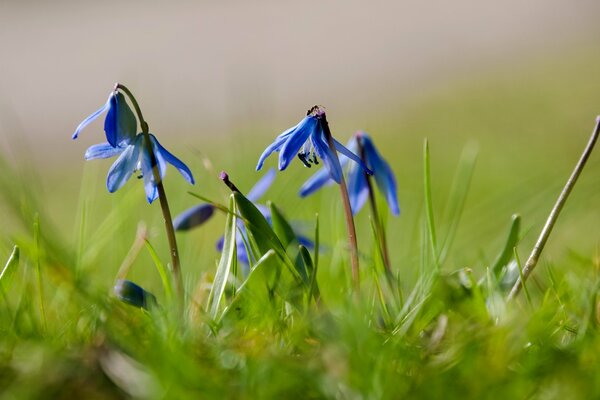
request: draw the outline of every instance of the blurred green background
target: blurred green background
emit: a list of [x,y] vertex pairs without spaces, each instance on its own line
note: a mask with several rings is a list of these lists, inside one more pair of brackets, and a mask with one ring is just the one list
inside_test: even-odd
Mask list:
[[[0,6],[0,42],[5,54],[0,62],[0,138],[4,156],[24,176],[23,187],[39,194],[43,214],[65,241],[77,241],[82,213],[86,212],[85,241],[102,240],[100,227],[119,218],[124,236],[134,238],[136,222],[144,219],[157,237],[154,244],[166,255],[158,207],[142,203],[142,187],[131,182],[114,195],[106,192],[103,182],[111,161],[84,162],[82,156],[87,146],[102,141],[102,122],[96,122],[74,143],[69,136],[80,121],[103,103],[116,80],[129,86],[137,96],[153,133],[192,168],[198,184],[191,188],[170,168],[167,183],[174,214],[197,203],[188,190],[225,203],[227,192],[216,176],[226,169],[240,188],[248,190],[260,175],[253,170],[260,151],[280,132],[299,121],[307,108],[316,103],[326,105],[334,134],[344,143],[357,128],[369,132],[397,174],[402,217],[389,221],[392,259],[411,260],[417,255],[422,213],[422,142],[429,137],[432,157],[433,198],[440,231],[444,231],[444,208],[455,169],[463,149],[478,150],[478,160],[457,241],[446,268],[482,267],[495,256],[513,213],[521,213],[527,233],[520,251],[523,259],[586,142],[600,108],[598,72],[600,29],[594,20],[600,7],[595,1],[507,1],[501,5],[465,0],[455,2],[340,2],[180,2],[170,5],[155,1],[84,3],[72,2],[3,2]],[[597,246],[598,157],[594,155],[556,228],[545,255],[550,259],[591,252]],[[280,175],[266,197],[281,205],[287,215],[311,232],[316,211],[320,213],[326,242],[334,243],[343,224],[334,189],[324,189],[306,202],[295,195],[302,182],[312,173],[297,163]],[[189,275],[190,283],[218,257],[214,245],[225,221],[217,217],[204,229],[180,235],[184,261],[200,264]],[[132,242],[107,243],[111,251],[100,258],[112,275]],[[4,240],[30,232],[30,227],[16,225],[6,206],[2,209]],[[368,212],[361,212],[359,240],[369,242]],[[83,259],[84,268],[97,269],[98,258]],[[398,266],[412,276],[412,264]],[[273,156],[268,166],[277,165]]]

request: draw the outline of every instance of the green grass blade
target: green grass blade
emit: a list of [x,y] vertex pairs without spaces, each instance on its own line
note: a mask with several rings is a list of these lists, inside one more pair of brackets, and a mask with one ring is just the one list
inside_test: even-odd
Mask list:
[[38,291],[38,296],[40,313],[42,320],[42,324],[44,331],[47,331],[47,321],[44,303],[43,284],[41,274],[41,253],[42,251],[40,243],[41,232],[40,231],[40,218],[37,212],[34,217],[33,231],[34,243],[34,260],[36,271]]
[[523,288],[526,298],[528,305],[533,309],[532,299],[531,298],[527,285],[526,281],[524,280],[522,264],[516,248],[517,247],[513,247],[513,252],[517,265],[519,272],[519,277],[523,283]]
[[435,263],[436,269],[439,269],[436,231],[434,219],[432,196],[431,189],[430,166],[430,154],[428,141],[426,138],[424,141],[424,193],[426,217],[430,243]]
[[463,150],[455,176],[452,184],[444,218],[448,225],[448,229],[441,245],[439,260],[440,266],[444,262],[454,241],[461,217],[463,213],[477,159],[477,150],[469,146]]
[[15,245],[0,275],[0,286],[2,290],[6,293],[10,289],[13,277],[18,267],[20,258],[20,251],[19,246]]
[[508,264],[512,258],[516,253],[514,250],[518,243],[521,223],[521,216],[515,213],[512,217],[511,225],[509,231],[505,244],[502,250],[492,265],[491,270],[498,279],[502,269],[502,268]]
[[150,255],[160,277],[167,301],[170,303],[172,299],[172,287],[170,279],[170,275],[167,270],[165,266],[161,261],[159,257],[149,240],[144,239],[144,244]]
[[217,319],[219,308],[226,286],[229,275],[236,261],[236,236],[237,226],[236,224],[237,218],[235,214],[236,206],[235,196],[231,194],[230,199],[229,208],[231,212],[227,216],[224,235],[224,241],[223,248],[213,284],[208,299],[208,311],[213,320]]

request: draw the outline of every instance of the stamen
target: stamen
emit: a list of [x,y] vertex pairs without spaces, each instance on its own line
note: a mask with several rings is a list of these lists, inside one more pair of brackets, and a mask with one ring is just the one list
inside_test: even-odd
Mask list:
[[306,154],[301,152],[299,154],[298,152],[298,157],[307,168],[311,168],[310,160],[306,158]]

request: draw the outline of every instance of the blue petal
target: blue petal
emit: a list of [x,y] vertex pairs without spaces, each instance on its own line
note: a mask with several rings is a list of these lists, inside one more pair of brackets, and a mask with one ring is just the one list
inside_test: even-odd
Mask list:
[[336,150],[341,153],[345,156],[359,164],[369,175],[372,175],[373,173],[366,165],[359,156],[358,156],[348,149],[343,145],[339,142],[337,140],[333,139]]
[[[166,173],[166,167],[167,169],[166,161],[160,151],[158,151],[157,141],[153,135],[149,134],[151,145],[152,151],[157,162],[160,179],[161,183]],[[155,179],[153,174],[151,179],[155,180],[155,184],[157,183]],[[145,136],[144,138],[144,147],[145,145]],[[146,150],[146,147],[143,148]]]
[[300,234],[296,233],[296,238],[297,236],[298,243],[302,245],[308,249],[310,249],[314,248],[314,242],[310,239],[307,237]]
[[246,196],[250,201],[254,202],[258,200],[268,189],[271,185],[275,178],[276,174],[275,170],[272,167],[252,188]]
[[341,180],[342,173],[340,163],[336,153],[333,152],[329,147],[323,136],[324,136],[322,132],[319,132],[312,135],[311,139],[317,153],[325,165],[329,173],[330,178],[339,184]]
[[114,147],[108,143],[100,143],[102,144],[97,144],[90,147],[86,150],[85,156],[84,156],[86,160],[89,160],[101,158],[109,158],[117,155],[124,151],[125,147]]
[[135,136],[136,132],[137,122],[132,110],[128,106],[123,94],[119,92],[113,92],[109,98],[109,109],[105,121],[104,128],[107,140],[114,147],[118,146],[121,143],[125,143],[129,144]]
[[391,212],[395,215],[400,215],[400,210],[397,195],[396,181],[393,172],[386,161],[381,156],[368,136],[364,135],[363,138],[363,144],[365,151],[365,156],[369,164],[374,169],[374,176],[379,190],[384,194]]
[[[140,145],[144,146],[142,150],[141,161],[141,165],[142,173],[144,181],[144,188],[146,195],[147,200],[150,204],[158,197],[158,193],[154,177],[153,168],[150,155],[145,145],[145,140],[143,139],[143,135],[140,134],[136,140],[136,148]],[[160,162],[157,167],[160,168]]]
[[214,213],[214,206],[210,204],[201,204],[187,210],[180,214],[174,219],[173,224],[176,231],[185,231],[201,225],[210,219]]
[[295,130],[297,126],[295,126],[285,131],[276,138],[274,142],[267,147],[261,155],[257,164],[256,169],[258,171],[261,169],[266,158],[274,151],[279,151],[289,137]]
[[334,182],[330,177],[328,170],[324,168],[322,168],[305,182],[302,186],[299,193],[302,198],[311,194],[320,188],[325,185],[329,185]]
[[318,126],[319,122],[317,118],[313,116],[306,116],[297,126],[295,131],[290,136],[281,149],[279,160],[279,170],[285,170],[289,164],[296,156],[303,145],[316,130]]
[[353,215],[356,215],[363,206],[369,194],[368,190],[368,186],[365,173],[362,169],[355,165],[354,164],[348,173],[348,194]]
[[123,149],[118,159],[114,162],[109,171],[107,177],[107,190],[112,193],[119,189],[129,179],[136,167],[139,156],[139,150],[137,146],[130,145]]
[[[192,174],[189,168],[181,161],[162,146],[155,137],[154,135],[150,134],[151,142],[153,143],[155,154],[157,154],[159,159],[162,158],[175,167],[190,184],[194,185],[194,179]],[[161,171],[161,177],[164,177],[164,172]]]
[[77,139],[77,138],[81,131],[107,109],[109,108],[110,101],[112,97],[112,92],[107,102],[99,109],[93,113],[81,122],[76,129],[73,135],[72,134],[72,139]]

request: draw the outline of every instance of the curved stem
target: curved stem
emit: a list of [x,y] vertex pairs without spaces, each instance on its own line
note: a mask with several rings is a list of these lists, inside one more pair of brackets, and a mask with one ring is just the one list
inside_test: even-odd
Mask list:
[[180,262],[174,227],[166,194],[158,168],[158,164],[156,158],[150,139],[149,132],[149,127],[147,123],[144,119],[141,110],[137,101],[129,89],[118,82],[115,86],[115,90],[121,89],[130,99],[138,117],[144,138],[146,149],[150,157],[154,179],[155,180],[168,241],[170,250],[170,254],[172,262],[172,272],[181,308],[184,303],[184,294],[183,283],[181,273]]
[[517,280],[508,296],[508,301],[517,296],[523,286],[524,282],[532,272],[536,265],[557,219],[566,201],[585,165],[594,147],[600,132],[600,115],[596,121],[596,125],[588,142],[578,162],[558,198],[553,208],[548,217],[540,235],[522,271],[522,277]]

